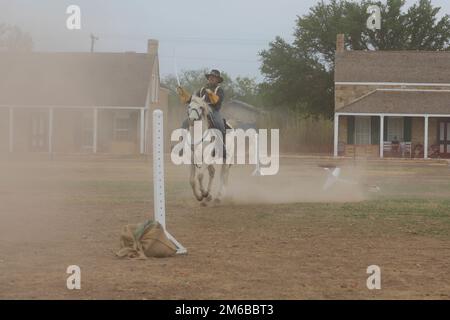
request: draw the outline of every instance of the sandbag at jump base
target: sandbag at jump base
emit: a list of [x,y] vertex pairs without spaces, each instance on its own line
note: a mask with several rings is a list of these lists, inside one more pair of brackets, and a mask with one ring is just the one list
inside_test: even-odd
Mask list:
[[175,255],[177,250],[176,246],[168,239],[164,230],[161,224],[155,221],[148,220],[140,224],[130,224],[123,227],[120,239],[120,248],[118,252],[116,252],[116,256],[120,258],[132,258],[145,259],[151,257],[156,257],[160,258],[165,257],[171,257]]

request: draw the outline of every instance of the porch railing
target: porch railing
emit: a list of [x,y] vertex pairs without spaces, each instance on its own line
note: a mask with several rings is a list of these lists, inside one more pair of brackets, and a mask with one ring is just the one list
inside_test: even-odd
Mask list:
[[412,156],[412,143],[410,142],[405,142],[393,143],[389,141],[384,141],[383,146],[383,152],[385,156],[400,157],[407,158],[411,158]]

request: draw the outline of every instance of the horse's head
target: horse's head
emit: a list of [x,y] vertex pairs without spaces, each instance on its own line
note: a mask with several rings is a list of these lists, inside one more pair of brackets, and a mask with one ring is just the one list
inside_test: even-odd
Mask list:
[[198,97],[194,95],[193,95],[191,99],[191,101],[188,106],[188,117],[189,121],[192,125],[193,121],[204,120],[209,109],[207,108],[209,107],[204,98]]

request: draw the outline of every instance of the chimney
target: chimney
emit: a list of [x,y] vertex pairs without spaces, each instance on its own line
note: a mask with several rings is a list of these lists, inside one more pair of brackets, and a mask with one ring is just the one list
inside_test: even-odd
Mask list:
[[344,34],[339,34],[337,35],[336,48],[336,53],[343,53],[345,50],[345,38]]
[[148,40],[147,53],[151,55],[156,55],[158,54],[158,50],[159,44],[158,40],[152,39],[150,39]]

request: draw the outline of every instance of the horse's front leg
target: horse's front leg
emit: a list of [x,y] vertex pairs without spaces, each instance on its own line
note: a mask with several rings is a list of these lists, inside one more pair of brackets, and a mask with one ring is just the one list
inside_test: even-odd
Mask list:
[[208,191],[206,190],[205,189],[203,182],[204,177],[204,173],[203,172],[199,172],[201,173],[198,173],[198,179],[200,191],[202,195],[203,199],[204,198],[208,197]]
[[205,194],[204,195],[204,196],[208,202],[212,200],[212,196],[211,192],[212,186],[214,179],[215,173],[215,169],[213,165],[208,165],[209,179],[207,189]]
[[190,180],[190,184],[192,188],[195,197],[198,201],[202,201],[203,197],[201,190],[199,190],[198,185],[198,180],[196,176],[196,167],[193,163],[191,166]]

